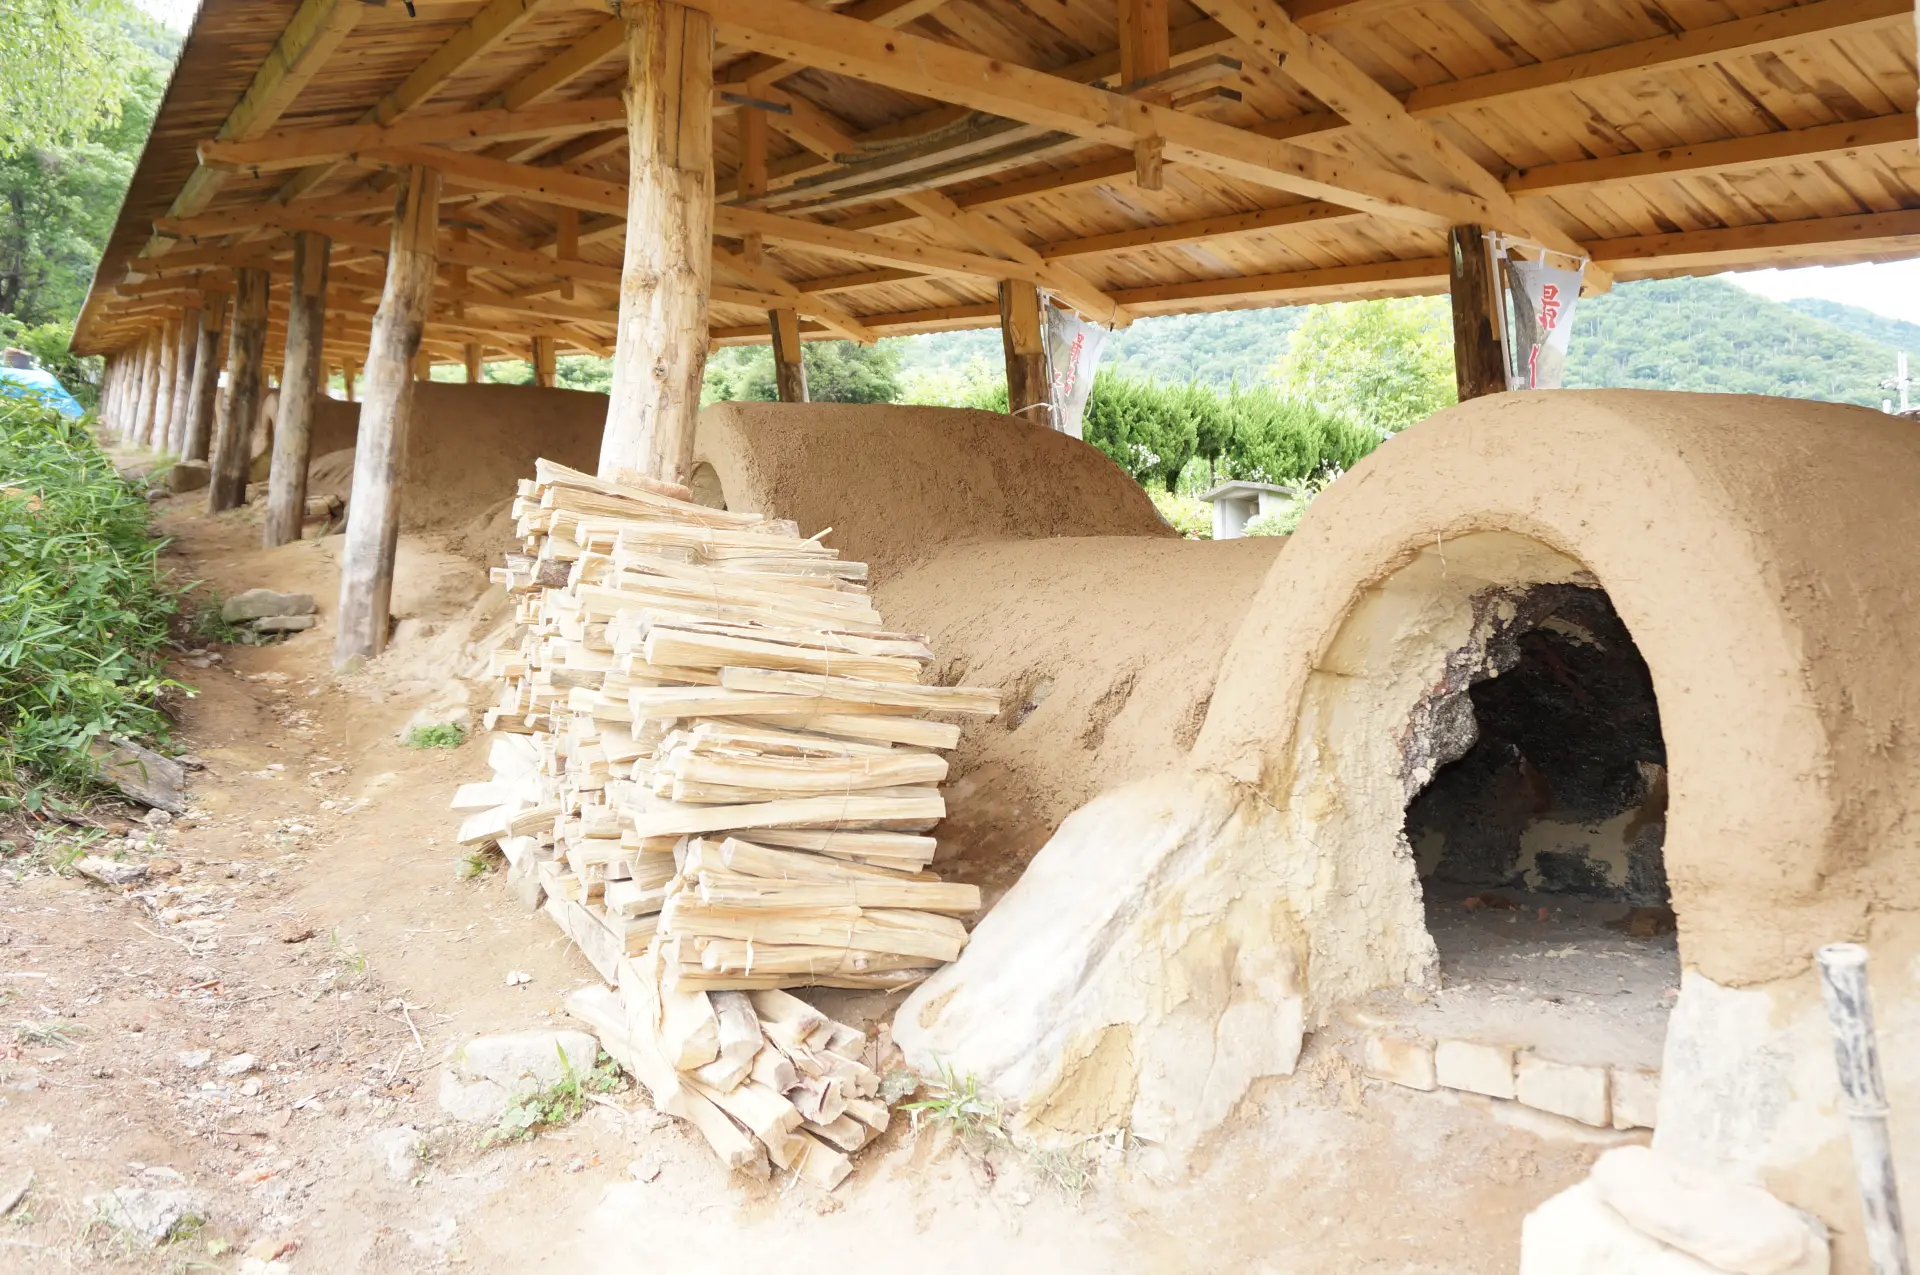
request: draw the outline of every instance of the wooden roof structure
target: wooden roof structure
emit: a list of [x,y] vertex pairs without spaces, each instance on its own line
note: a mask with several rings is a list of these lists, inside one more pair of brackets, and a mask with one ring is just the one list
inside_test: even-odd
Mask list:
[[[1914,0],[1289,0],[928,0],[682,0],[716,23],[714,279],[709,314],[714,341],[766,340],[768,310],[797,310],[806,336],[872,337],[995,323],[999,280],[1026,280],[1095,319],[1444,291],[1449,226],[1473,223],[1593,260],[1591,282],[1764,266],[1886,259],[1920,253]],[[428,164],[444,174],[438,272],[425,349],[443,360],[474,344],[523,357],[531,337],[603,354],[614,344],[627,204],[624,23],[603,4],[551,0],[203,0],[90,292],[74,341],[82,353],[121,350],[240,265],[273,270],[275,334],[283,331],[293,234],[320,231],[332,240],[326,351],[335,366],[361,357],[382,283],[397,167]],[[746,155],[764,145],[764,188]]]

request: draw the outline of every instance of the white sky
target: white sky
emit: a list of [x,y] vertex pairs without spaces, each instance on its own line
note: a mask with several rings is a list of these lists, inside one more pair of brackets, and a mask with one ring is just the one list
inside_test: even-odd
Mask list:
[[1819,298],[1867,309],[1885,317],[1920,323],[1920,259],[1893,263],[1877,263],[1732,273],[1721,276],[1739,287],[1775,300]]
[[184,35],[190,27],[192,19],[198,7],[199,0],[134,0],[136,7],[176,33]]

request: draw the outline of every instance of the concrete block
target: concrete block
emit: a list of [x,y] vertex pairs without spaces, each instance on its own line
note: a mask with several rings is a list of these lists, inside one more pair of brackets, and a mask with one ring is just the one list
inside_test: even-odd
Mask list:
[[311,594],[283,594],[262,588],[248,590],[227,599],[222,604],[222,619],[229,623],[241,623],[271,617],[310,615],[316,611],[316,603]]
[[1456,1040],[1445,1040],[1437,1045],[1434,1058],[1436,1078],[1439,1086],[1504,1099],[1515,1099],[1514,1051],[1511,1047]]
[[1614,1068],[1609,1071],[1612,1123],[1617,1129],[1654,1128],[1656,1124],[1660,1083],[1660,1072],[1634,1069]]
[[1635,1230],[1729,1275],[1825,1275],[1831,1262],[1825,1229],[1759,1186],[1684,1162],[1643,1145],[1610,1150],[1596,1162],[1589,1180],[1599,1201],[1626,1221]]
[[1529,1053],[1518,1058],[1516,1095],[1523,1104],[1594,1126],[1605,1127],[1610,1123],[1607,1072],[1604,1068],[1554,1062]]
[[1433,1048],[1423,1042],[1385,1035],[1372,1035],[1367,1040],[1365,1050],[1365,1068],[1368,1075],[1405,1087],[1423,1091],[1436,1089],[1435,1057]]

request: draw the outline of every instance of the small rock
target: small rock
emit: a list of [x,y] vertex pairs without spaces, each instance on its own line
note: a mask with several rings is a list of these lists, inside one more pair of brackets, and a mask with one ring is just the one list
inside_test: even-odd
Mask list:
[[296,632],[314,628],[317,623],[317,619],[313,614],[260,617],[251,624],[255,632],[266,633]]
[[449,1045],[442,1070],[439,1094],[440,1107],[456,1118],[469,1123],[492,1123],[500,1118],[512,1098],[550,1087],[563,1079],[569,1068],[576,1075],[585,1075],[592,1069],[599,1050],[595,1037],[577,1030],[529,1032],[480,1037],[461,1045]]
[[187,1220],[205,1217],[203,1207],[192,1192],[179,1188],[157,1189],[138,1187],[122,1187],[104,1195],[87,1196],[85,1202],[90,1211],[110,1226],[150,1246],[158,1246]]
[[282,1237],[268,1237],[257,1241],[248,1247],[246,1257],[263,1262],[273,1262],[296,1251],[299,1243],[292,1238]]
[[81,875],[106,885],[121,886],[132,884],[146,879],[149,874],[149,868],[147,864],[117,861],[88,855],[75,864],[75,870]]
[[644,1184],[656,1181],[660,1176],[662,1169],[657,1160],[649,1158],[632,1161],[627,1167],[628,1175],[636,1181]]
[[1010,1202],[1017,1207],[1026,1207],[1032,1203],[1033,1197],[1030,1193],[1023,1190],[1016,1190],[1009,1195]]
[[252,1053],[242,1053],[229,1057],[218,1066],[217,1073],[223,1077],[233,1077],[243,1075],[257,1068],[257,1058]]
[[182,1068],[188,1070],[197,1070],[206,1066],[211,1062],[212,1055],[210,1050],[201,1049],[195,1050],[182,1051],[176,1054],[176,1062]]
[[169,492],[177,494],[203,489],[210,483],[210,463],[203,460],[182,460],[174,463],[166,472],[166,485]]
[[50,1139],[54,1131],[54,1126],[50,1124],[33,1124],[25,1127],[23,1132],[26,1140],[30,1144],[37,1144],[42,1143]]
[[279,938],[281,942],[287,944],[296,944],[305,942],[313,938],[316,932],[312,925],[303,923],[288,923],[282,927]]
[[180,874],[183,865],[177,860],[169,858],[157,858],[148,860],[146,865],[149,875],[155,877],[168,877]]
[[34,1180],[34,1171],[29,1167],[21,1170],[0,1186],[0,1217],[5,1217],[24,1199]]
[[505,983],[509,986],[515,986],[527,984],[532,981],[532,976],[522,971],[514,970],[508,972]]
[[262,588],[255,588],[226,599],[222,605],[221,616],[226,623],[241,623],[271,617],[310,615],[317,609],[312,594],[283,594]]
[[412,1125],[402,1125],[375,1135],[372,1140],[373,1147],[383,1160],[390,1178],[398,1182],[411,1181],[420,1172],[423,1142],[419,1133]]
[[255,1076],[245,1081],[241,1087],[240,1092],[243,1097],[256,1097],[261,1091],[263,1086],[261,1080]]
[[141,822],[151,827],[165,827],[173,822],[175,816],[163,809],[155,808],[150,810],[142,817]]
[[1367,1038],[1365,1050],[1365,1070],[1368,1075],[1416,1090],[1431,1091],[1436,1087],[1434,1050],[1423,1042],[1376,1034]]

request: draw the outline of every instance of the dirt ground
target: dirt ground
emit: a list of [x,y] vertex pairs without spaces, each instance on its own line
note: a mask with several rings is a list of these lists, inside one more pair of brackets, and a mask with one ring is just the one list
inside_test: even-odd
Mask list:
[[[1260,1089],[1187,1173],[1168,1175],[1152,1146],[1112,1146],[1091,1157],[1048,1157],[900,1119],[831,1196],[803,1183],[731,1181],[692,1132],[650,1110],[643,1089],[616,1090],[576,1123],[496,1148],[441,1113],[434,1097],[443,1051],[471,1035],[566,1024],[563,996],[595,977],[544,916],[520,910],[496,871],[468,876],[446,803],[456,782],[485,777],[483,749],[407,750],[398,733],[424,704],[456,702],[489,608],[483,571],[426,539],[403,544],[396,650],[355,678],[330,673],[328,625],[275,645],[182,654],[175,674],[198,691],[182,708],[179,737],[194,757],[189,816],[156,827],[123,810],[92,848],[178,870],[120,890],[52,870],[61,833],[0,863],[0,1198],[30,1168],[26,1198],[0,1221],[0,1271],[517,1272],[553,1270],[836,1273],[871,1265],[922,1271],[1456,1273],[1514,1270],[1522,1214],[1583,1175],[1598,1145],[1544,1118],[1519,1128],[1483,1103],[1393,1089],[1360,1078],[1348,1029],[1316,1034],[1296,1078]],[[254,585],[311,591],[330,613],[338,538],[260,551],[255,509],[205,520],[192,499],[162,510],[175,568],[228,594]],[[204,1223],[151,1250],[93,1220],[87,1197],[122,1187],[189,1190]],[[395,1179],[380,1135],[405,1125],[417,1131],[426,1155]]]

